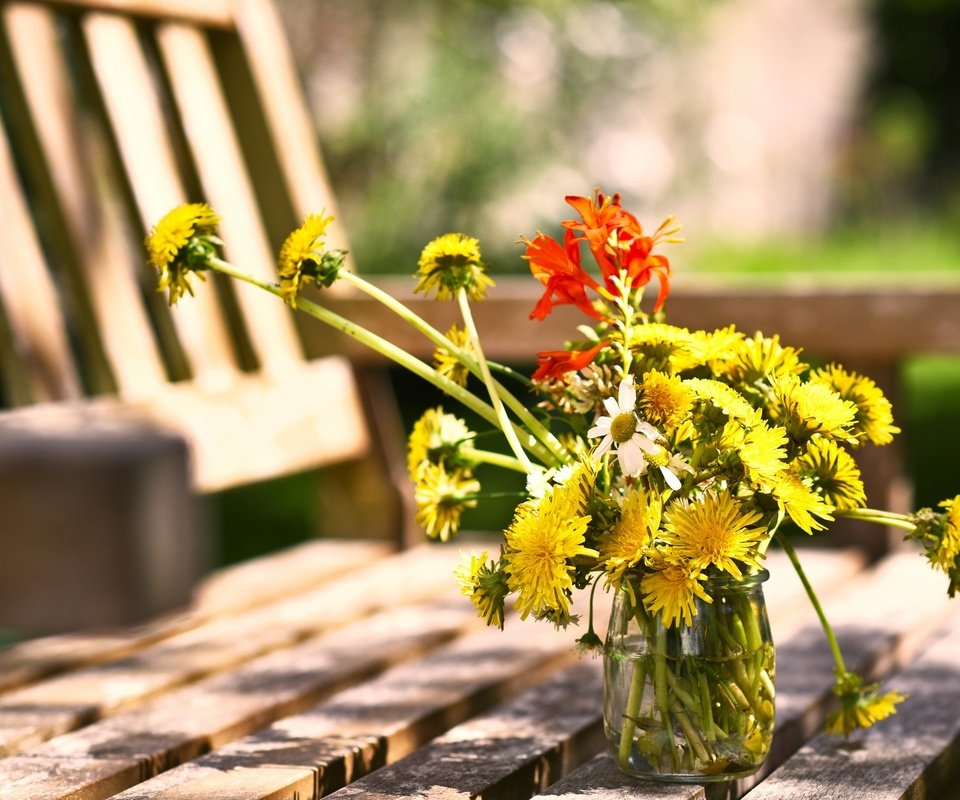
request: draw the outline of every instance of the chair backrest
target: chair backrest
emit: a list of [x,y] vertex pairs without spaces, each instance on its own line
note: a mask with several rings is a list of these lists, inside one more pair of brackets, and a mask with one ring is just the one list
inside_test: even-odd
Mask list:
[[[132,408],[185,432],[194,447],[196,484],[211,490],[355,456],[368,446],[356,391],[345,363],[336,359],[305,362],[293,317],[283,304],[251,287],[209,282],[172,310],[155,290],[155,277],[145,265],[143,234],[170,208],[187,201],[208,201],[222,216],[221,234],[226,256],[263,278],[273,275],[274,256],[282,239],[309,211],[337,213],[280,20],[270,0],[76,0],[53,2],[0,0],[0,363],[4,406],[73,402],[109,413]],[[346,246],[341,228],[333,227],[331,245]]]

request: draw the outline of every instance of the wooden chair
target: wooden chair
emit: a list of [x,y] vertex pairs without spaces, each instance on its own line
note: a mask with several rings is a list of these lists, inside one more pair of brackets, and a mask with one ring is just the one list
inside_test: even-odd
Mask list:
[[[274,299],[248,287],[201,283],[197,296],[169,309],[145,261],[143,234],[169,209],[185,201],[207,200],[221,215],[225,255],[264,277],[273,274],[274,256],[284,236],[312,210],[337,214],[277,13],[269,0],[91,0],[87,2],[3,1],[0,6],[0,381],[7,410],[0,412],[0,474],[8,478],[0,525],[5,555],[0,573],[0,608],[27,607],[27,624],[43,629],[37,592],[22,587],[58,584],[76,589],[51,601],[67,624],[124,621],[181,600],[205,564],[193,545],[187,489],[208,492],[363,456],[372,442],[352,371],[342,358],[305,359],[292,313]],[[110,608],[80,613],[77,597],[101,594],[105,582],[126,585],[102,599]],[[330,234],[331,246],[346,246],[338,223]]]

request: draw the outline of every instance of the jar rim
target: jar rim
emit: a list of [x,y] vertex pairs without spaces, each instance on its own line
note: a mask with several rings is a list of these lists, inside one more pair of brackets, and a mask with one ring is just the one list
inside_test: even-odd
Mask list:
[[761,568],[753,572],[744,574],[741,578],[737,578],[729,573],[723,572],[713,575],[707,575],[705,582],[706,585],[714,588],[729,588],[734,587],[749,588],[760,584],[766,581],[770,576],[769,570]]

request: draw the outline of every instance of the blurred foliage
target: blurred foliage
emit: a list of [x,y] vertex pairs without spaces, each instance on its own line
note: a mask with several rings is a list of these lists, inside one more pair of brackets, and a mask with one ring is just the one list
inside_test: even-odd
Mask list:
[[862,113],[861,128],[848,149],[849,158],[841,177],[847,200],[847,211],[856,215],[914,214],[919,210],[940,209],[955,221],[960,215],[960,106],[956,97],[960,81],[960,4],[954,0],[875,0],[871,21],[875,46],[874,64],[869,73]]
[[[626,94],[637,98],[653,78],[644,68],[650,57],[672,39],[690,35],[701,3],[696,0],[610,0],[588,3],[571,0],[409,0],[403,3],[373,0],[299,2],[286,0],[288,18],[323,20],[325,46],[304,69],[320,76],[311,93],[327,163],[358,264],[371,273],[410,271],[425,241],[452,229],[481,237],[486,257],[498,271],[524,268],[513,242],[519,231],[516,218],[540,210],[539,218],[557,218],[563,195],[572,191],[589,192],[593,184],[580,171],[585,151]],[[291,25],[291,35],[297,37],[299,25]]]

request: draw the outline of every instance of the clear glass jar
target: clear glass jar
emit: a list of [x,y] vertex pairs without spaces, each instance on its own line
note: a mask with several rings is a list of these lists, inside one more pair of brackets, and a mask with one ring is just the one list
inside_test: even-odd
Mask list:
[[638,595],[635,604],[626,588],[614,600],[604,651],[604,717],[607,740],[621,769],[629,775],[679,782],[702,782],[732,780],[750,775],[759,768],[770,750],[774,729],[775,664],[774,651],[761,584],[769,576],[765,570],[739,580],[726,575],[709,578],[703,585],[713,603],[696,600],[696,615],[691,626],[676,625],[665,629],[658,616],[647,615]]

